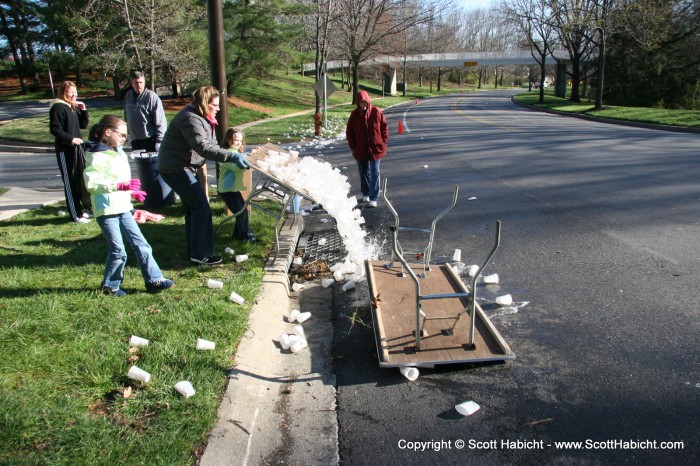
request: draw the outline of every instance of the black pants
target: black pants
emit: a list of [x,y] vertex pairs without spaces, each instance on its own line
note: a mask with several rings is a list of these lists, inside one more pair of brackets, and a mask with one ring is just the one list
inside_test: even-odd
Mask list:
[[156,142],[155,137],[150,137],[152,138],[136,140],[132,140],[131,143],[132,150],[144,150],[148,152],[153,153],[157,152],[156,149]]
[[[248,209],[246,208],[236,218],[233,233],[234,238],[241,240],[245,240],[251,238],[253,235],[249,225],[249,220]],[[219,193],[229,210],[234,214],[238,213],[246,203],[241,192],[237,191],[235,192],[227,192]]]
[[72,220],[77,221],[85,212],[91,208],[91,204],[89,194],[85,187],[83,176],[85,165],[84,151],[81,146],[62,146],[57,149],[56,155],[57,161],[64,187],[64,191],[67,207]]

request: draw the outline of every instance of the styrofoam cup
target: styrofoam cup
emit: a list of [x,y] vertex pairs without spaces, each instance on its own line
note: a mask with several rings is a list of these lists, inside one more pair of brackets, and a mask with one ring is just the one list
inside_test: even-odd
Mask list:
[[149,340],[135,335],[132,335],[130,339],[129,344],[136,347],[148,346],[149,342]]
[[336,281],[332,278],[325,278],[321,280],[321,285],[322,283],[323,288],[326,288],[333,284]]
[[344,291],[348,291],[354,288],[355,286],[355,284],[353,280],[349,280],[342,286],[342,290]]
[[209,279],[207,283],[208,288],[215,289],[219,289],[223,288],[223,282],[217,280]]
[[308,344],[306,340],[302,338],[300,338],[290,343],[290,349],[293,353],[297,353],[298,352],[302,349],[308,346]]
[[326,244],[327,240],[325,237],[324,238],[320,238],[317,243],[320,246],[322,246]]
[[204,339],[198,338],[196,341],[196,349],[201,351],[214,350],[215,348],[215,342],[209,341]]
[[298,323],[302,323],[309,319],[311,317],[311,313],[309,312],[304,312],[297,315],[296,320]]
[[338,269],[333,272],[333,276],[335,281],[341,281],[344,275],[342,271],[343,270]]
[[302,284],[298,283],[294,283],[292,286],[293,291],[297,292],[306,287]]
[[460,262],[461,260],[461,249],[455,249],[453,256],[453,261],[456,262]]
[[482,277],[485,284],[495,284],[499,283],[499,278],[497,273],[494,273],[494,274]]
[[279,337],[279,341],[283,349],[289,349],[290,342],[289,341],[289,335],[285,333],[281,333]]
[[245,302],[244,298],[239,295],[234,291],[232,291],[229,297],[230,300],[240,305],[241,305]]
[[305,333],[303,327],[300,325],[295,325],[292,330],[295,335],[302,339],[305,339]]
[[238,255],[235,257],[235,261],[239,263],[240,262],[242,262],[248,260],[248,255],[246,254],[241,254],[243,255]]
[[231,248],[230,247],[226,247],[224,251],[227,255],[234,255],[235,251]]
[[476,403],[472,401],[468,401],[457,405],[456,404],[455,408],[457,412],[464,416],[469,416],[471,415],[480,409],[480,406]]
[[287,319],[288,322],[295,322],[300,314],[300,311],[297,309],[295,309],[291,311],[288,316]]
[[417,368],[413,367],[401,367],[400,370],[401,374],[410,381],[414,381],[418,378],[419,374],[419,370]]
[[151,374],[141,369],[136,366],[132,366],[129,370],[127,374],[129,378],[141,381],[145,383],[150,382]]
[[476,276],[479,270],[479,266],[477,265],[470,265],[467,270],[468,272],[469,277],[473,277]]
[[175,390],[183,396],[183,397],[188,398],[194,395],[195,391],[190,381],[180,381],[174,385]]
[[513,301],[511,295],[509,294],[508,294],[496,297],[495,302],[500,305],[507,306],[511,305]]
[[303,265],[303,258],[300,256],[295,256],[292,262],[295,265]]

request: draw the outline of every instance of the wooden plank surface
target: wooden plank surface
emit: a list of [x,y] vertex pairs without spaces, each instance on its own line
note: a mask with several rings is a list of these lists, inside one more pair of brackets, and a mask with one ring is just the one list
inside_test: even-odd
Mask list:
[[[476,349],[468,348],[470,317],[468,312],[462,313],[468,305],[468,298],[448,298],[421,301],[423,313],[428,317],[421,340],[421,351],[415,351],[416,311],[416,287],[409,275],[400,277],[401,266],[398,262],[388,270],[382,261],[367,261],[368,280],[380,362],[382,367],[391,367],[411,365],[505,360],[515,358],[510,349],[482,310],[478,307],[475,328]],[[446,265],[434,265],[424,278],[419,279],[421,295],[434,294],[450,294],[463,292],[464,285],[459,283]],[[423,273],[422,264],[409,264],[416,274]],[[462,314],[451,334],[447,330],[453,326],[455,316]]]

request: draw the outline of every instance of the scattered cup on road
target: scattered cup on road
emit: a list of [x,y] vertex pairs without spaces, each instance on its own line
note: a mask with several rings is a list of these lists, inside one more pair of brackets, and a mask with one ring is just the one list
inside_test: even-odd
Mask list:
[[402,367],[401,366],[400,371],[403,376],[410,381],[414,381],[418,378],[419,374],[419,370],[417,368],[413,367]]
[[498,296],[495,301],[498,304],[504,306],[508,306],[512,304],[513,300],[512,301],[512,296],[509,294],[505,294],[507,295]]
[[457,405],[456,404],[455,408],[459,414],[465,416],[469,416],[471,415],[480,409],[480,406],[476,403],[472,401],[468,401]]

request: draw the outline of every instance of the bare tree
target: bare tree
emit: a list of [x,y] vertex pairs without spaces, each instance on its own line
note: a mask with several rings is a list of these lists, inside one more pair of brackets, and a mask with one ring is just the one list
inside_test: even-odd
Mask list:
[[361,63],[368,59],[381,54],[403,53],[402,48],[396,49],[397,43],[390,40],[405,31],[409,27],[429,21],[431,13],[435,15],[451,7],[451,0],[445,0],[422,4],[413,8],[405,8],[404,2],[412,3],[408,0],[339,0],[339,7],[343,12],[339,19],[339,34],[342,40],[343,55],[347,57],[352,68],[353,101],[359,89],[358,70]]
[[557,30],[560,43],[567,49],[571,63],[571,90],[570,101],[580,102],[580,83],[585,77],[582,73],[582,67],[589,59],[597,44],[594,38],[593,30],[601,25],[600,23],[604,21],[602,4],[609,4],[609,0],[546,0]]
[[524,35],[526,44],[530,49],[532,57],[537,61],[540,69],[539,104],[544,102],[545,63],[547,56],[551,54],[556,42],[556,31],[554,27],[553,14],[547,3],[541,0],[512,0],[508,3],[504,0],[501,7],[508,17]]

